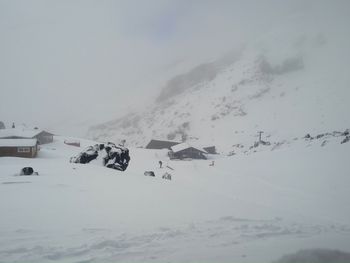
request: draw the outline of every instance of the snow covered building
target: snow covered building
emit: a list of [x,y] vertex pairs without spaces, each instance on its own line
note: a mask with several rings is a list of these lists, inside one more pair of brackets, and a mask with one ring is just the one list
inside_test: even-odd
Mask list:
[[24,139],[19,138],[15,139],[0,139],[0,157],[9,156],[19,157],[32,158],[36,157],[39,148],[38,147],[38,143],[37,139]]
[[29,129],[13,128],[11,129],[4,129],[0,130],[0,140],[3,139],[37,139],[38,144],[45,144],[53,142],[53,134],[43,130],[35,129]]
[[168,149],[170,150],[172,146],[180,144],[179,142],[172,141],[158,140],[152,139],[146,146],[145,148],[148,149]]
[[78,140],[74,140],[70,139],[68,140],[64,140],[64,143],[67,145],[78,147],[80,147],[80,141]]
[[203,147],[203,148],[207,153],[212,154],[217,154],[216,149],[216,147],[214,146],[206,146],[208,147]]
[[207,151],[202,148],[193,146],[187,143],[183,143],[172,146],[171,149],[168,154],[171,160],[172,159],[188,159],[186,158],[195,159],[207,159],[205,155],[205,154],[209,153]]

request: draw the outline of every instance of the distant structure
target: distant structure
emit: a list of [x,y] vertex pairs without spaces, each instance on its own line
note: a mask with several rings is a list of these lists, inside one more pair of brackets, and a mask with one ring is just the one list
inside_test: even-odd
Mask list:
[[53,136],[55,136],[51,133],[46,131],[38,131],[40,132],[33,137],[36,138],[37,138],[39,144],[43,144],[52,143],[53,141]]
[[257,147],[261,144],[262,145],[270,145],[271,143],[267,141],[262,140],[262,134],[265,132],[261,131],[258,131],[258,138],[259,138],[257,142],[256,141],[252,147]]
[[67,145],[78,147],[80,147],[80,141],[78,140],[64,140],[64,143]]
[[179,144],[180,144],[179,142],[171,141],[162,140],[158,140],[152,139],[146,146],[145,148],[148,149],[168,149],[170,150],[172,146]]
[[5,129],[6,128],[4,123],[1,121],[0,122],[0,129]]
[[188,158],[193,159],[207,159],[205,154],[217,154],[215,146],[208,146],[204,147],[196,142],[185,143],[175,142],[177,141],[157,140],[153,139],[144,147],[147,149],[166,149],[170,150],[167,155],[172,159],[184,159]]
[[208,147],[203,147],[203,148],[207,153],[212,154],[217,154],[216,147],[214,146],[206,146]]
[[186,159],[207,159],[205,155],[206,154],[208,154],[208,152],[202,148],[192,146],[187,143],[183,143],[172,146],[171,149],[168,154],[171,160],[172,159],[181,159],[179,160]]
[[37,156],[37,153],[39,148],[37,139],[0,139],[0,157],[9,156],[20,157],[29,158],[33,158]]
[[0,139],[37,139],[38,144],[45,144],[53,142],[53,134],[43,130],[35,129],[37,130],[25,129],[13,128],[11,129],[4,129],[0,130]]
[[265,133],[262,131],[258,131],[259,141],[259,143],[262,142],[262,133]]

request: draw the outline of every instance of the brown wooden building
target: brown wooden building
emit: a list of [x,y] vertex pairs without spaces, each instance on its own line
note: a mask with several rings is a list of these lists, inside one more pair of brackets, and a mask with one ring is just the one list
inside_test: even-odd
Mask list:
[[0,139],[0,157],[9,156],[19,157],[32,158],[36,157],[39,149],[38,147],[38,143],[37,139],[23,139],[20,138],[16,139]]

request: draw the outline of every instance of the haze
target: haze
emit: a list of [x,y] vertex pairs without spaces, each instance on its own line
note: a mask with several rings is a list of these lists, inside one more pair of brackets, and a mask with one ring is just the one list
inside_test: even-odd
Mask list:
[[41,126],[54,132],[75,135],[84,135],[88,126],[118,117],[136,108],[149,104],[158,96],[163,85],[171,77],[201,63],[209,61],[262,37],[266,31],[279,25],[281,19],[303,15],[303,24],[298,27],[315,27],[316,32],[320,30],[318,22],[322,20],[340,24],[349,9],[349,1],[280,1],[276,0],[258,1],[169,1],[157,0],[147,1],[38,1],[0,0],[0,89],[1,93],[0,119],[8,124],[14,122]]

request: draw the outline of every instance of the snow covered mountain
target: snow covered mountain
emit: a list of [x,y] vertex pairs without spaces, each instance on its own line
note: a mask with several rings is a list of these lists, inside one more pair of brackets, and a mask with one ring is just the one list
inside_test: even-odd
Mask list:
[[144,146],[151,138],[193,140],[197,140],[218,146],[219,151],[227,153],[232,150],[232,145],[240,143],[247,147],[253,145],[258,131],[265,131],[264,136],[268,136],[270,141],[275,142],[301,137],[308,133],[317,134],[336,130],[343,131],[350,126],[348,99],[350,94],[349,86],[350,78],[348,71],[350,64],[349,53],[343,54],[344,46],[350,43],[337,31],[333,29],[323,32],[301,30],[297,33],[281,28],[267,34],[253,45],[249,45],[220,59],[199,65],[186,73],[178,75],[167,82],[156,101],[142,112],[131,113],[122,118],[91,127],[88,133],[89,137],[98,140],[114,140],[125,139],[129,145]]

